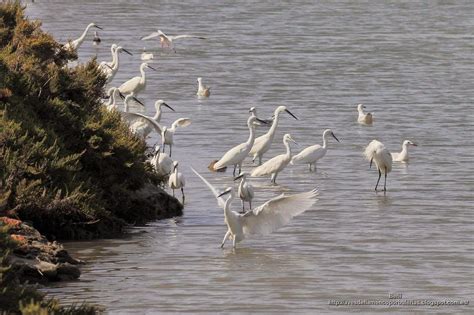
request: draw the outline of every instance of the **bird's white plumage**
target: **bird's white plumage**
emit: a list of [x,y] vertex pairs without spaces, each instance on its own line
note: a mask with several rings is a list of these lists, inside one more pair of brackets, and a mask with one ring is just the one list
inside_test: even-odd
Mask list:
[[358,122],[362,124],[365,124],[369,125],[373,123],[373,117],[372,113],[365,113],[364,110],[365,106],[362,104],[358,104],[357,111],[358,109]]
[[389,151],[385,147],[382,143],[377,140],[372,140],[369,144],[365,149],[364,154],[367,160],[375,162],[378,169],[383,173],[390,173],[392,169],[392,157]]
[[172,171],[173,169],[173,165],[174,161],[165,153],[160,153],[161,149],[158,145],[156,149],[155,147],[155,153],[153,157],[150,161],[150,162],[153,166],[157,174],[164,176],[169,175]]
[[146,63],[142,63],[140,67],[140,70],[141,76],[137,76],[127,81],[120,86],[119,89],[122,94],[129,94],[137,95],[138,93],[146,88],[146,81],[145,68],[150,68],[148,64]]
[[311,165],[315,165],[318,160],[324,157],[327,152],[328,146],[327,148],[328,140],[329,136],[333,136],[337,141],[337,139],[332,132],[331,129],[326,129],[323,133],[323,145],[316,145],[310,146],[304,149],[299,153],[293,157],[291,163],[294,164],[309,164],[311,170]]
[[198,89],[196,94],[199,96],[204,97],[209,97],[210,95],[210,87],[207,86],[202,83],[202,78],[199,77],[197,80],[198,82]]
[[101,29],[101,28],[94,23],[90,23],[85,29],[81,36],[78,38],[74,40],[70,41],[64,45],[64,48],[67,49],[73,49],[77,50],[81,46],[84,41],[86,36],[90,29],[90,28],[95,27]]
[[174,135],[178,127],[182,128],[185,127],[189,126],[192,122],[193,121],[189,118],[180,118],[176,120],[175,120],[171,126],[170,128],[163,126],[161,130],[161,132],[163,151],[163,153],[166,145],[169,145],[170,149],[170,157],[172,153],[172,147],[174,143]]
[[[162,129],[160,124],[162,113],[162,106],[165,106],[169,108],[174,111],[173,109],[162,100],[157,100],[154,105],[156,112],[153,117],[145,116],[149,119],[139,118],[131,123],[130,126],[132,130],[135,134],[139,135],[145,139],[153,130],[157,130],[156,126],[150,122],[150,118],[157,123],[160,128],[160,135]],[[137,115],[140,116],[142,115]]]
[[404,140],[404,142],[402,144],[402,150],[401,152],[391,153],[393,161],[400,162],[408,162],[409,160],[408,150],[408,146],[412,145],[413,146],[417,146],[416,144],[409,140]]

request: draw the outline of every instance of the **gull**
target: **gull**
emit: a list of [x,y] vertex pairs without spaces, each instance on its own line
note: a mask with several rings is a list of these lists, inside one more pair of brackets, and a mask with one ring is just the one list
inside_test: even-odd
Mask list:
[[[239,213],[230,209],[232,201],[235,197],[234,191],[231,186],[221,193],[202,176],[195,170],[191,168],[196,175],[208,186],[218,201],[218,205],[224,209],[224,220],[228,229],[221,244],[221,248],[223,248],[228,238],[232,239],[234,249],[237,243],[251,236],[258,235],[266,235],[289,223],[292,218],[305,212],[317,201],[316,197],[319,192],[315,189],[307,192],[290,195],[286,195],[282,194],[267,201],[258,207],[243,213]],[[225,201],[222,197],[226,195],[230,196]]]
[[93,45],[95,45],[96,46],[100,44],[101,42],[101,40],[99,36],[97,31],[94,32]]
[[72,49],[77,50],[82,44],[90,28],[94,27],[102,30],[103,29],[94,23],[90,23],[86,28],[80,37],[74,40],[70,41],[64,45],[64,48],[67,49]]
[[182,202],[184,205],[185,199],[184,191],[185,183],[185,179],[183,174],[179,172],[178,171],[178,161],[174,161],[173,164],[173,172],[170,176],[168,182],[169,186],[173,191],[173,198],[175,195],[175,189],[181,189],[182,195]]
[[146,36],[141,37],[140,39],[142,40],[146,40],[151,39],[157,37],[161,38],[160,39],[161,48],[168,47],[166,48],[172,49],[175,53],[176,51],[173,44],[174,39],[175,40],[185,38],[190,38],[205,39],[207,38],[193,35],[179,35],[173,36],[164,34],[161,30],[157,30],[157,32],[154,32]]
[[239,167],[239,174],[241,171],[241,167],[244,160],[248,155],[253,145],[255,138],[255,128],[259,125],[264,122],[253,116],[250,116],[247,121],[247,125],[249,129],[249,137],[247,141],[236,146],[226,152],[214,165],[214,170],[218,170],[225,167],[232,165],[234,166],[234,170],[233,174],[235,177],[235,172],[238,165]]
[[140,67],[141,76],[137,76],[127,81],[120,86],[119,89],[121,93],[126,94],[130,93],[135,96],[141,91],[145,89],[146,85],[146,83],[145,68],[149,68],[155,71],[157,71],[157,70],[146,63],[142,63]]
[[408,146],[413,145],[411,146],[416,146],[418,145],[409,140],[404,140],[402,144],[402,151],[399,153],[391,153],[393,161],[402,162],[408,162],[409,158],[408,151]]
[[252,171],[251,176],[255,177],[256,176],[260,176],[271,175],[271,182],[276,185],[276,178],[279,172],[281,172],[290,162],[292,157],[291,150],[289,142],[294,142],[292,143],[298,144],[292,138],[290,134],[285,134],[283,138],[283,142],[286,148],[286,153],[284,154],[278,155],[267,161],[261,165],[257,167]]
[[275,109],[273,122],[268,132],[265,134],[255,139],[255,141],[249,153],[253,158],[253,163],[258,156],[259,164],[260,166],[262,163],[263,154],[267,152],[270,148],[272,144],[276,131],[281,113],[286,112],[298,121],[298,118],[293,114],[284,106],[280,106]]
[[165,176],[169,175],[173,169],[174,163],[174,161],[165,153],[161,153],[161,149],[159,145],[156,145],[154,155],[150,162],[158,175]]
[[326,129],[323,133],[323,145],[314,145],[306,148],[292,158],[291,164],[309,164],[309,168],[310,172],[312,171],[311,167],[314,166],[314,171],[316,171],[316,162],[320,159],[324,157],[327,151],[327,147],[328,137],[331,136],[339,142],[337,138],[331,130],[332,129]]
[[197,78],[198,85],[197,96],[202,97],[209,97],[210,95],[210,87],[205,86],[202,82],[202,78],[200,77]]
[[193,121],[189,118],[180,118],[175,121],[172,123],[171,128],[163,127],[162,126],[161,134],[162,140],[163,152],[165,152],[165,146],[168,145],[170,150],[169,156],[171,157],[172,153],[172,146],[174,143],[174,135],[178,127],[185,127],[189,126],[192,122]]
[[141,55],[141,59],[142,61],[146,61],[153,60],[154,59],[154,55],[151,53],[149,53],[147,52],[145,47],[144,46],[143,51]]
[[244,202],[246,201],[249,202],[249,207],[250,211],[252,208],[251,204],[254,196],[254,190],[252,185],[247,181],[247,177],[249,174],[245,172],[241,172],[234,180],[234,181],[240,179],[242,179],[241,180],[238,187],[238,196],[240,197],[242,204],[242,212],[246,211],[245,210]]
[[372,166],[372,162],[375,161],[379,174],[379,175],[375,188],[376,192],[382,173],[385,173],[385,178],[384,187],[383,191],[386,191],[386,185],[387,175],[392,169],[392,156],[382,143],[376,140],[372,140],[366,148],[365,147],[364,154],[366,159],[370,161],[370,167]]
[[372,124],[373,120],[373,117],[371,113],[364,113],[365,105],[361,104],[358,104],[357,108],[358,112],[358,121],[359,123],[368,125]]
[[136,121],[131,124],[131,129],[134,130],[134,133],[141,136],[141,137],[145,138],[151,133],[154,128],[154,126],[148,121],[151,119],[155,121],[156,123],[160,123],[162,114],[162,106],[164,106],[168,108],[174,112],[175,111],[172,107],[167,104],[162,100],[157,100],[154,105],[156,110],[156,112],[154,116],[153,117],[147,116],[149,119],[138,118]]

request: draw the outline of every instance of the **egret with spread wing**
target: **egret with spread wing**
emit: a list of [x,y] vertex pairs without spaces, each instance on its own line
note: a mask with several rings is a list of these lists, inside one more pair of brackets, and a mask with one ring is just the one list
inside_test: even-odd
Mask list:
[[145,138],[156,128],[149,122],[151,118],[154,121],[159,124],[161,120],[162,112],[162,106],[166,107],[173,111],[176,111],[172,107],[167,104],[162,100],[157,100],[154,105],[156,110],[154,117],[146,116],[149,119],[139,118],[134,122],[132,122],[131,127],[135,134],[139,135],[144,138]]
[[[214,194],[218,201],[219,206],[224,209],[225,222],[228,228],[221,245],[223,247],[227,239],[232,238],[234,249],[237,243],[248,237],[255,235],[264,235],[269,234],[290,222],[292,218],[306,211],[317,201],[316,197],[318,193],[316,189],[311,191],[292,195],[281,195],[271,199],[260,206],[244,213],[239,213],[230,209],[231,204],[235,196],[234,190],[230,187],[220,194],[215,187],[214,187],[202,176],[195,170],[191,168],[195,174],[201,178]],[[224,195],[229,195],[227,200],[222,199]]]
[[165,146],[168,145],[170,150],[169,156],[171,157],[172,153],[172,146],[174,143],[174,135],[178,127],[182,127],[180,128],[186,127],[190,125],[192,121],[190,118],[180,118],[173,122],[171,126],[171,128],[163,127],[161,132],[162,140],[163,152],[165,152]]
[[207,39],[204,37],[192,35],[177,35],[173,36],[164,34],[161,30],[157,30],[157,32],[154,32],[146,36],[141,37],[140,39],[142,40],[146,40],[151,39],[157,37],[161,38],[160,39],[161,48],[168,47],[166,48],[171,49],[175,52],[176,52],[175,47],[174,49],[173,41],[174,41],[178,39],[188,38]]

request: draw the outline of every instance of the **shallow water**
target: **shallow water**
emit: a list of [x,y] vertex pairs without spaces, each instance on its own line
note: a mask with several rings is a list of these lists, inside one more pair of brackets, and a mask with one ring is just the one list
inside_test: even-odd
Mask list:
[[[474,67],[472,62],[474,19],[474,4],[468,1],[377,1],[358,3],[350,1],[278,1],[189,1],[182,3],[175,1],[117,1],[114,5],[96,1],[37,1],[28,4],[27,15],[43,20],[43,27],[61,41],[78,37],[87,24],[94,21],[104,28],[100,48],[92,47],[92,32],[79,51],[82,62],[97,54],[99,60],[110,60],[110,43],[119,43],[136,53],[133,57],[121,55],[121,68],[112,84],[117,85],[138,74],[140,48],[146,46],[154,55],[158,72],[147,71],[149,81],[145,92],[140,94],[152,115],[154,100],[161,98],[176,109],[176,113],[164,112],[163,120],[168,126],[178,117],[192,117],[193,125],[177,132],[173,157],[178,160],[187,180],[184,217],[151,223],[145,227],[133,228],[127,238],[66,243],[70,251],[88,262],[79,281],[56,284],[44,290],[68,303],[85,300],[105,306],[110,313],[201,312],[325,313],[359,310],[364,313],[441,311],[451,313],[472,312],[472,306],[428,307],[332,306],[327,303],[335,299],[388,299],[389,293],[401,293],[406,299],[469,300],[474,301],[473,269],[474,111]],[[283,152],[282,136],[289,131],[300,144],[294,151],[321,141],[322,130],[331,127],[341,143],[330,141],[330,149],[315,173],[309,173],[306,166],[292,166],[279,175],[279,186],[270,186],[267,179],[255,179],[256,205],[283,192],[303,192],[318,186],[321,193],[318,203],[286,227],[270,236],[246,240],[234,252],[228,245],[223,251],[218,246],[226,230],[222,213],[210,192],[188,167],[192,165],[220,189],[231,184],[231,173],[217,174],[208,172],[206,166],[232,146],[247,139],[248,132],[245,124],[250,106],[257,106],[261,117],[270,117],[276,105],[286,105],[301,121],[283,114],[274,145],[265,159]],[[376,137],[392,151],[399,151],[402,141],[407,138],[419,144],[410,151],[410,165],[396,163],[388,178],[388,194],[373,192],[377,174],[362,157],[363,147]],[[188,33],[210,37],[206,41],[193,40],[176,42],[177,54],[162,52],[157,41],[143,42],[137,39],[157,28],[173,34]],[[375,121],[372,127],[357,125],[357,103],[363,103],[374,113]],[[211,98],[199,101],[195,95],[197,76],[213,88]],[[150,145],[159,139],[153,135]],[[243,169],[251,170],[248,162]]]

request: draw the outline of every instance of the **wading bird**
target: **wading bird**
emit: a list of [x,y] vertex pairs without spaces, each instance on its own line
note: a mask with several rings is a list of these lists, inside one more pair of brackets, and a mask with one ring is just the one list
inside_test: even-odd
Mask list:
[[386,191],[386,185],[387,175],[392,169],[392,157],[389,151],[385,147],[382,143],[376,140],[372,140],[369,144],[365,149],[364,154],[366,158],[370,161],[370,167],[372,166],[372,162],[375,162],[379,173],[379,176],[375,188],[376,192],[382,173],[386,174],[385,175],[384,187],[383,191]]
[[214,170],[218,170],[225,167],[233,165],[234,167],[233,175],[235,176],[237,165],[239,168],[239,174],[241,171],[241,167],[244,160],[248,155],[253,145],[255,138],[255,128],[259,125],[264,122],[253,116],[250,116],[247,122],[247,125],[249,129],[249,137],[247,141],[236,146],[226,152],[214,165]]
[[178,171],[178,161],[174,161],[173,164],[173,171],[169,178],[168,183],[173,192],[173,198],[175,195],[175,189],[181,189],[182,195],[182,202],[184,205],[185,199],[184,189],[185,185],[185,179],[183,174],[179,172]]
[[249,203],[249,208],[251,211],[252,207],[252,200],[254,196],[254,191],[253,187],[247,180],[248,173],[244,172],[239,174],[234,180],[234,181],[240,179],[242,179],[241,180],[238,187],[238,196],[240,197],[242,204],[242,212],[245,212],[245,208],[244,203],[247,202]]
[[107,95],[109,96],[108,102],[104,103],[104,105],[109,111],[112,110],[117,109],[118,107],[116,103],[120,96],[120,93],[117,87],[111,87],[108,91]]
[[170,150],[169,151],[169,155],[171,158],[172,152],[172,147],[174,143],[174,135],[178,127],[182,127],[180,128],[186,127],[190,125],[192,121],[190,118],[180,118],[175,121],[172,123],[171,128],[163,127],[162,126],[161,134],[162,140],[163,152],[165,152],[165,146],[168,145]]
[[309,171],[312,172],[312,166],[314,166],[314,171],[316,171],[316,162],[320,159],[324,157],[327,151],[327,145],[329,136],[333,136],[335,140],[339,142],[337,138],[331,130],[332,129],[326,129],[323,133],[323,145],[314,145],[306,148],[292,158],[291,164],[309,164]]
[[361,104],[358,104],[357,108],[358,112],[358,121],[359,123],[368,125],[372,124],[373,120],[373,117],[371,113],[364,113],[365,105]]
[[205,86],[202,82],[202,78],[200,77],[198,78],[197,79],[198,85],[197,96],[204,97],[209,97],[210,95],[210,87]]
[[166,153],[161,153],[161,149],[159,145],[155,146],[155,151],[153,157],[150,162],[153,166],[157,174],[162,175],[160,176],[165,176],[169,175],[172,171],[173,170],[174,162]]
[[256,176],[260,176],[271,175],[271,182],[276,185],[276,178],[279,172],[281,172],[290,162],[292,157],[291,150],[289,142],[294,142],[292,143],[298,144],[292,138],[290,134],[285,134],[283,138],[283,142],[286,148],[286,153],[284,154],[278,155],[267,161],[261,165],[257,167],[252,171],[251,176],[255,177]]
[[115,44],[112,44],[110,49],[111,51],[112,59],[113,60],[109,62],[103,61],[99,64],[99,68],[102,69],[106,68],[106,65],[111,68],[113,67],[116,61],[115,49],[119,46],[118,45],[114,43]]
[[399,153],[391,153],[393,161],[402,162],[408,162],[409,158],[408,151],[408,146],[416,146],[418,145],[409,140],[404,140],[404,141],[402,144],[402,151]]
[[87,34],[90,29],[90,28],[94,27],[102,30],[103,29],[94,23],[90,23],[86,28],[80,37],[75,40],[70,41],[64,45],[64,48],[67,49],[73,49],[77,50],[81,46],[84,41]]
[[[234,190],[230,187],[221,193],[196,171],[192,169],[195,174],[209,187],[218,201],[219,206],[224,209],[225,222],[228,228],[221,245],[223,248],[227,239],[232,239],[233,243],[233,248],[236,248],[236,244],[244,239],[254,235],[264,235],[269,234],[290,222],[292,218],[306,211],[317,201],[316,197],[318,193],[316,189],[311,191],[292,195],[281,195],[271,199],[260,206],[244,213],[239,213],[230,209],[231,204],[235,196]],[[222,199],[225,194],[229,196],[227,200]]]
[[274,117],[273,122],[270,128],[267,133],[255,139],[254,143],[249,153],[253,158],[253,163],[258,156],[259,165],[263,164],[262,163],[263,154],[267,152],[270,148],[272,144],[276,131],[281,113],[286,112],[298,121],[298,118],[294,115],[284,106],[280,106],[275,109],[273,117]]
[[160,123],[162,114],[162,106],[164,106],[168,108],[174,112],[175,111],[172,107],[167,104],[162,100],[157,100],[154,105],[156,110],[156,112],[154,116],[153,117],[147,116],[149,119],[138,118],[136,121],[131,124],[131,128],[134,132],[136,134],[144,138],[145,138],[153,131],[154,127],[148,120],[153,119],[156,123]]
[[155,71],[157,71],[157,70],[146,63],[142,63],[140,67],[141,76],[137,76],[127,81],[120,86],[119,89],[122,94],[128,94],[130,93],[135,96],[141,91],[145,89],[146,85],[146,83],[145,68],[149,68]]
[[124,48],[120,46],[118,46],[114,51],[114,56],[112,64],[112,66],[107,63],[104,63],[104,62],[99,65],[103,73],[106,75],[107,79],[107,83],[111,82],[114,78],[119,69],[120,64],[119,55],[122,51],[125,52],[130,55],[134,55],[133,54]]
[[146,36],[141,37],[140,39],[142,40],[146,40],[151,39],[157,37],[161,38],[160,39],[161,48],[168,47],[166,48],[171,49],[175,52],[176,52],[175,47],[174,49],[173,41],[178,40],[176,39],[190,38],[205,39],[207,38],[193,35],[179,35],[173,36],[164,34],[161,30],[157,30],[157,32],[154,32]]

